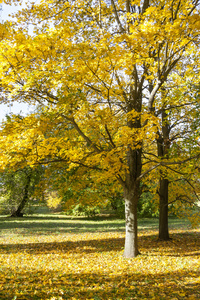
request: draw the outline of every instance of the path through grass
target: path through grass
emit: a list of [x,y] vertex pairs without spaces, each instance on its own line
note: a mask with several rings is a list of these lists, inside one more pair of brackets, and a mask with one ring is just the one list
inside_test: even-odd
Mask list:
[[50,300],[77,299],[93,299],[98,300],[123,299],[188,299],[192,300],[200,299],[200,229],[191,229],[185,221],[174,219],[170,220],[171,235],[172,240],[165,242],[157,241],[157,220],[147,219],[139,221],[139,244],[141,255],[134,259],[124,259],[122,255],[124,243],[124,221],[115,219],[99,219],[95,220],[77,219],[72,219],[62,216],[35,216],[20,219],[10,218],[0,218],[0,299],[13,300],[46,299]]

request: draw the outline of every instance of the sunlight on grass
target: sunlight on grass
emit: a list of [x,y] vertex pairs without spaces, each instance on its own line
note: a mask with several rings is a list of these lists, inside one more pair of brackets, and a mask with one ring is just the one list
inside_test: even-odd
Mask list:
[[[60,219],[47,219],[28,218],[18,220],[9,218],[0,223],[2,229],[0,236],[0,299],[10,300],[15,299],[46,299],[50,300],[75,299],[159,299],[198,299],[200,295],[200,262],[199,258],[200,250],[199,229],[178,229],[174,221],[175,229],[171,230],[172,241],[162,242],[157,240],[157,231],[148,227],[148,221],[144,221],[144,229],[141,225],[139,236],[139,244],[141,255],[134,259],[123,259],[124,232],[120,230],[124,225],[123,220],[101,220],[103,221]],[[155,223],[150,221],[149,223],[154,228]],[[95,230],[91,231],[93,225]],[[39,228],[40,233],[36,234]]]

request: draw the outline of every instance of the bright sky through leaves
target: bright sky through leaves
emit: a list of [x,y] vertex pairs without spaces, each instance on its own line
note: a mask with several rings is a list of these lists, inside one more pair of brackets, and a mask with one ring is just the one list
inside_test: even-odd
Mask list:
[[[0,104],[0,122],[6,118],[4,117],[8,114],[12,113],[16,114],[21,113],[24,115],[32,110],[32,109],[29,105],[21,103],[15,103],[11,106],[5,105],[4,104]],[[12,18],[9,17],[9,15],[16,12],[22,6],[16,6],[12,5],[12,6],[4,4],[1,4],[2,10],[0,16],[0,18],[1,22]]]

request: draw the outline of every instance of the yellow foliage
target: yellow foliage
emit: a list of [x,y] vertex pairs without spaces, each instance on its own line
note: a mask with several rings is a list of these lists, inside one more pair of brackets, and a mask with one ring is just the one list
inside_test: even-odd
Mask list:
[[46,202],[48,207],[51,208],[55,209],[59,207],[61,205],[62,199],[61,197],[58,197],[57,193],[55,191],[51,191],[50,193],[49,191],[46,197]]

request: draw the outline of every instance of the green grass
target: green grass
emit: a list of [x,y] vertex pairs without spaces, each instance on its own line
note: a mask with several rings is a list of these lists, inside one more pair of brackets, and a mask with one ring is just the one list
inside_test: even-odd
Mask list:
[[[9,233],[13,231],[18,232],[23,231],[23,233],[40,234],[47,234],[50,232],[54,233],[58,232],[62,233],[73,232],[109,232],[114,231],[125,232],[125,221],[121,219],[106,217],[97,217],[94,219],[82,217],[75,217],[65,216],[57,214],[50,214],[48,215],[38,214],[36,215],[26,216],[22,218],[16,218],[5,216],[0,216],[0,229],[2,233]],[[158,229],[158,219],[154,218],[146,218],[138,220],[138,230],[147,230]],[[190,225],[189,221],[185,219],[169,218],[169,229],[183,228],[187,229]]]

